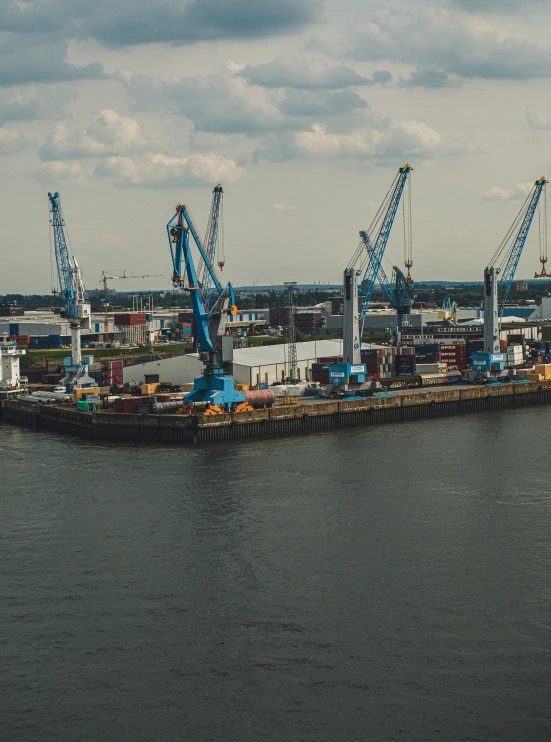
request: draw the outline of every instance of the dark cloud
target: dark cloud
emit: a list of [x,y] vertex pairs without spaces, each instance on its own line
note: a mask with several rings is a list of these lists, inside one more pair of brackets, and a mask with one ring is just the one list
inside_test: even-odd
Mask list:
[[62,118],[68,115],[66,106],[78,97],[76,91],[69,89],[25,88],[7,88],[0,92],[0,125],[8,121],[32,121],[42,119],[55,119]]
[[[443,75],[464,78],[507,79],[524,80],[551,76],[551,50],[543,34],[525,32],[520,25],[511,25],[510,19],[488,18],[481,15],[467,13],[459,9],[432,6],[412,5],[399,13],[384,11],[375,14],[368,22],[349,29],[345,43],[333,48],[333,53],[353,59],[375,62],[384,61],[412,65],[418,69],[411,81],[411,85],[428,84],[434,86],[449,82]],[[315,38],[310,41],[309,49],[328,51],[331,45],[322,39]]]
[[548,7],[549,3],[548,0],[452,0],[452,5],[459,8],[475,13],[504,13],[515,12],[532,8],[537,9]]
[[355,92],[350,90],[310,92],[291,90],[287,91],[285,98],[279,105],[281,112],[287,115],[307,117],[316,119],[335,116],[346,116],[358,110],[368,109],[368,103]]
[[450,88],[459,87],[459,82],[455,79],[451,78],[447,73],[438,70],[430,69],[415,70],[409,78],[401,78],[399,84],[402,87],[409,87],[411,88],[420,87],[437,89],[442,88]]
[[10,35],[0,41],[0,86],[7,86],[31,83],[47,83],[63,81],[71,81],[79,79],[96,79],[104,76],[102,64],[97,63],[90,64],[83,67],[78,67],[67,62],[67,42],[61,41],[54,43],[37,43],[37,39],[31,36],[20,38],[14,35]]
[[300,57],[290,54],[283,54],[267,63],[255,65],[247,65],[239,74],[251,83],[269,88],[288,87],[299,89],[338,89],[353,86],[373,84],[373,80],[362,76],[349,67],[343,65],[331,67],[325,62],[318,61],[312,62],[304,57]]
[[321,22],[323,18],[323,0],[187,0],[95,0],[45,0],[23,4],[12,1],[0,11],[0,29],[21,34],[62,34],[64,38],[93,39],[112,47],[137,45],[158,42],[167,42],[177,44],[191,44],[202,41],[224,39],[247,39],[260,38],[298,31],[311,24]]
[[184,116],[192,122],[196,131],[227,134],[234,133],[252,134],[275,130],[284,126],[284,119],[275,102],[263,89],[250,86],[244,79],[228,71],[218,75],[186,77],[174,82],[168,82],[145,75],[125,75],[118,77],[128,91],[131,103],[135,110],[167,110]]

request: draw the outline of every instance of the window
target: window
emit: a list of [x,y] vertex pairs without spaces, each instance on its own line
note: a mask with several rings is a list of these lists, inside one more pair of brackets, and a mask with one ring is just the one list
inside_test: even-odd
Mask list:
[[259,317],[258,313],[255,313],[254,318],[256,321],[257,319],[258,321]]

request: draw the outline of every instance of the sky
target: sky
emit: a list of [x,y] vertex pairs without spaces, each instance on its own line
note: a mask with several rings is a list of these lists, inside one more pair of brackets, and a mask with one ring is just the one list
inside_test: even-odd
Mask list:
[[[171,262],[165,227],[179,202],[188,205],[202,234],[206,228],[212,189],[218,181],[224,188],[225,279],[235,284],[296,282],[338,282],[359,242],[358,231],[367,228],[401,164],[412,164],[413,278],[417,280],[481,280],[483,269],[515,217],[535,179],[551,175],[551,2],[542,0],[255,0],[5,0],[0,5],[0,181],[2,201],[0,293],[47,293],[52,289],[47,192],[59,190],[70,239],[88,289],[99,288],[102,270],[162,274],[160,278],[118,282],[118,290],[161,289],[170,287]],[[533,227],[516,276],[530,278],[539,267],[538,227]],[[403,264],[403,228],[399,214],[387,249],[385,267]]]

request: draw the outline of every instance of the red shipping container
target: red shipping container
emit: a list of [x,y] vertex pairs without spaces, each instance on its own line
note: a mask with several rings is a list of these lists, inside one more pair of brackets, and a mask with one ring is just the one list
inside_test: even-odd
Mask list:
[[317,371],[312,373],[312,381],[317,382],[323,384],[329,384],[329,375],[328,371]]
[[146,313],[122,313],[120,314],[114,314],[114,322],[115,326],[125,326],[146,325]]

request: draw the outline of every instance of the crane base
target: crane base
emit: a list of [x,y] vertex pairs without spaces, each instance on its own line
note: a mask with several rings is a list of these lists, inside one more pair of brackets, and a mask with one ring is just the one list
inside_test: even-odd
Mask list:
[[233,378],[220,375],[205,375],[194,380],[194,390],[188,393],[184,398],[185,404],[205,404],[216,405],[221,408],[226,410],[230,410],[234,407],[246,401],[245,394],[236,390]]

